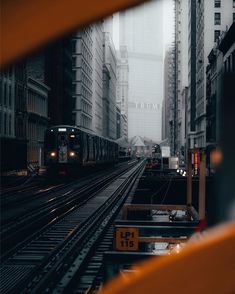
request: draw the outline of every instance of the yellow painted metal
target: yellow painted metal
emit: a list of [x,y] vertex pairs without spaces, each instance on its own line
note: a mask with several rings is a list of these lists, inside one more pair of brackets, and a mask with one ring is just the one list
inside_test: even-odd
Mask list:
[[179,251],[168,256],[158,257],[149,260],[138,266],[134,266],[135,270],[124,278],[120,275],[103,287],[99,294],[124,294],[161,293],[168,294],[177,293],[186,294],[211,293],[215,294],[226,293],[235,293],[235,222],[222,225],[210,230],[200,239],[196,238],[190,242],[190,241]]

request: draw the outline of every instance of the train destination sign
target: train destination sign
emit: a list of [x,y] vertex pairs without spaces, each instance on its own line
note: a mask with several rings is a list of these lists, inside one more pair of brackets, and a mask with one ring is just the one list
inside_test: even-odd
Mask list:
[[139,232],[138,228],[116,228],[116,250],[125,251],[136,251],[138,250],[138,246]]

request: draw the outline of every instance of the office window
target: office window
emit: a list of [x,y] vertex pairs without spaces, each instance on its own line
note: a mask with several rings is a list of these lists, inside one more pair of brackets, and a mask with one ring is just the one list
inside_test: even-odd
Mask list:
[[219,13],[215,13],[214,16],[214,24],[216,25],[220,25],[221,23],[221,14]]
[[216,43],[219,38],[220,34],[220,30],[215,30],[214,33],[214,43],[215,41]]
[[233,22],[235,22],[235,13],[233,13]]
[[214,7],[219,8],[217,7],[221,7],[221,0],[215,0],[214,3]]
[[233,0],[233,8],[235,8],[235,0]]

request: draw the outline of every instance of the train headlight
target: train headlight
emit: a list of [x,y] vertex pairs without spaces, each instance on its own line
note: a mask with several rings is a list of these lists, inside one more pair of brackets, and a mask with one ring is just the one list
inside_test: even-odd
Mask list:
[[69,152],[69,156],[72,157],[76,156],[75,155],[75,153],[76,152],[73,151]]
[[50,152],[50,156],[52,157],[56,157],[56,152]]

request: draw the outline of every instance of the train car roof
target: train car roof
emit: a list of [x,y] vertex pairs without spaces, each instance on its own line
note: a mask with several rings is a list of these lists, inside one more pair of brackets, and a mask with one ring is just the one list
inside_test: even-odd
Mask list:
[[87,129],[75,126],[69,125],[54,125],[56,126],[52,126],[46,129],[46,131],[49,131],[50,129],[67,128],[75,129],[75,130],[84,132],[92,136],[98,137],[114,143],[119,144],[116,141],[108,138],[102,137],[104,136],[97,135],[92,131],[91,130],[87,130]]

